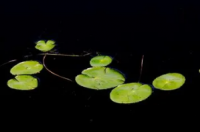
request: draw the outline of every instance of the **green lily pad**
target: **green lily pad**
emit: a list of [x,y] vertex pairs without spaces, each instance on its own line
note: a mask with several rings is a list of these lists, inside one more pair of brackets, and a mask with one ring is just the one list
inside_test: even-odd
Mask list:
[[161,90],[174,90],[179,88],[184,84],[186,79],[185,78],[182,74],[178,73],[168,73],[163,75],[162,75],[158,77],[155,80],[154,78],[153,85],[154,87]]
[[55,41],[50,40],[49,39],[46,43],[45,40],[41,40],[37,42],[35,48],[43,52],[46,52],[52,50],[55,46]]
[[93,67],[82,71],[82,74],[78,75],[75,79],[78,85],[88,88],[93,89],[99,90],[112,88],[117,86],[118,85],[123,84],[125,80],[124,76],[119,72],[118,71],[111,68],[101,67]]
[[90,65],[93,66],[106,66],[110,64],[112,62],[112,58],[109,56],[95,56],[97,57],[93,57],[90,61]]
[[35,78],[29,75],[20,75],[16,76],[14,79],[10,79],[7,83],[8,86],[13,89],[20,90],[32,90],[38,87],[38,80]]
[[34,74],[38,73],[43,69],[43,65],[41,64],[37,61],[23,61],[25,62],[21,62],[16,65],[10,70],[11,74],[15,75],[26,74]]
[[140,83],[126,83],[128,84],[123,84],[118,86],[112,90],[110,94],[110,98],[113,102],[117,103],[128,104],[140,102],[146,99],[152,94],[152,90],[150,86],[145,84],[144,85]]

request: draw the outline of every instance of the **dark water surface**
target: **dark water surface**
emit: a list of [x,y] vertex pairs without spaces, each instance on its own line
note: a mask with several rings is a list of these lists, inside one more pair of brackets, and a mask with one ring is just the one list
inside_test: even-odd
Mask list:
[[[138,14],[140,15],[62,15],[58,16],[54,15],[38,15],[40,16],[12,15],[2,16],[1,33],[0,42],[1,46],[0,51],[0,64],[15,58],[20,60],[0,67],[1,74],[0,87],[0,98],[2,105],[2,110],[11,111],[10,114],[15,115],[12,111],[14,109],[20,113],[30,113],[37,112],[46,117],[53,117],[62,118],[68,121],[72,121],[84,123],[103,123],[126,121],[133,118],[147,116],[149,120],[157,117],[178,119],[184,116],[191,117],[197,109],[200,74],[199,76],[199,58],[200,54],[198,46],[199,44],[199,32],[195,32],[200,28],[197,24],[200,20],[193,21],[196,17],[191,15],[187,15],[181,20],[181,14],[171,15],[150,14],[150,15]],[[81,73],[82,70],[90,67],[89,62],[92,57],[96,55],[96,52],[113,56],[114,60],[110,67],[115,68],[123,72],[126,76],[126,82],[137,82],[139,77],[141,56],[144,55],[144,67],[141,82],[149,84],[158,76],[170,72],[178,72],[183,74],[186,78],[186,82],[183,87],[174,91],[166,92],[155,90],[149,99],[140,103],[128,105],[122,105],[113,103],[109,98],[109,94],[111,90],[96,91],[87,89],[57,77],[44,70],[35,76],[40,79],[40,84],[38,88],[32,91],[25,92],[13,90],[7,87],[6,82],[13,77],[9,72],[11,67],[21,61],[30,59],[42,61],[42,56],[33,56],[39,52],[34,49],[34,42],[42,39],[54,39],[57,43],[57,49],[59,53],[74,54],[81,54],[85,51],[91,51],[92,55],[85,57],[76,58],[72,57],[64,57],[48,56],[46,60],[47,67],[53,71],[63,76],[68,77],[74,80],[75,76]],[[27,58],[24,58],[25,55],[34,55]]]

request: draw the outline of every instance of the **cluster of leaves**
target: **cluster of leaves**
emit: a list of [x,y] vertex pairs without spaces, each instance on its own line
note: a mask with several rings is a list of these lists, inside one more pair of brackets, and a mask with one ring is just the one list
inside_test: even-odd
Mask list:
[[[8,80],[7,84],[10,88],[18,90],[32,90],[38,87],[38,80],[37,78],[32,76],[33,74],[37,74],[38,73],[44,68],[42,64],[39,62],[34,60],[30,60],[28,61],[24,61],[17,64],[13,67],[11,68],[10,73],[13,75],[15,75],[15,78]],[[46,52],[52,50],[55,46],[55,42],[51,40],[49,40],[46,42],[43,40],[37,42],[35,48],[43,52]]]
[[30,60],[32,61],[27,61],[21,62],[14,66],[10,71],[12,75],[16,75],[17,76],[13,79],[10,79],[7,83],[10,88],[21,90],[30,90],[34,89],[38,86],[38,82],[37,78],[36,78],[30,75],[38,73],[43,69],[43,65],[36,61],[34,61]]
[[82,74],[78,75],[77,75],[75,79],[77,83],[81,86],[92,89],[98,89],[96,90],[103,89],[107,89],[112,88],[119,85],[124,83],[125,79],[123,75],[118,71],[114,69],[108,67],[104,67],[108,65],[112,62],[112,58],[109,56],[97,56],[93,58],[92,58],[90,62],[91,67],[82,71]]
[[[112,61],[112,58],[109,56],[96,56],[91,59],[90,62],[91,67],[82,71],[82,74],[78,75],[75,79],[77,83],[78,84],[83,87],[90,88],[88,89],[102,90],[107,89],[114,88],[110,93],[110,98],[113,102],[118,103],[122,103],[126,104],[135,103],[142,101],[148,98],[152,93],[152,88],[150,85],[137,82],[127,83],[123,83],[125,82],[125,78],[120,72],[113,69],[105,66],[109,65]],[[180,88],[185,82],[185,78],[182,74],[178,73],[169,73],[162,75],[153,80],[153,85],[156,89],[165,90],[174,90]]]
[[[128,104],[132,103],[136,103],[144,100],[148,98],[152,93],[153,88],[149,85],[147,84],[143,84],[138,82],[134,82],[132,83],[128,83],[120,85],[115,88],[111,91],[110,96],[111,100],[117,103],[128,103]],[[161,90],[169,91],[170,90],[174,90],[180,88],[185,82],[185,78],[182,74],[178,73],[168,73],[160,76],[155,79],[154,79],[152,83],[154,88]]]
[[[109,89],[113,88],[110,93],[110,98],[113,102],[127,104],[140,102],[148,98],[152,93],[152,86],[148,84],[144,84],[137,82],[125,83],[126,80],[123,74],[119,71],[115,69],[106,66],[112,63],[113,59],[112,57],[105,55],[99,55],[94,57],[90,61],[90,67],[84,70],[80,74],[75,77],[75,80],[77,84],[83,87],[95,90],[102,90]],[[24,61],[17,64],[11,68],[10,73],[15,76],[15,78],[8,80],[7,84],[10,88],[18,90],[32,90],[38,87],[38,79],[31,75],[39,73],[44,67],[46,68],[44,64],[42,64],[35,60],[27,60],[29,61]],[[168,73],[160,76],[153,80],[152,84],[155,89],[164,90],[164,91],[173,90],[180,88],[184,84],[186,79],[182,74],[178,73]],[[49,40],[47,41],[41,40],[36,43],[35,48],[43,52],[47,52],[52,50],[55,46],[55,41]],[[71,80],[66,78],[60,77],[69,80]],[[58,76],[60,75],[54,74]]]

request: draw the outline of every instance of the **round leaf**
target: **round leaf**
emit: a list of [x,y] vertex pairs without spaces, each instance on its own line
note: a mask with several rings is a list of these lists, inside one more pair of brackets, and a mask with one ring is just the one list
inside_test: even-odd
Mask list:
[[34,74],[38,73],[43,69],[43,65],[41,64],[37,61],[23,61],[25,62],[21,62],[16,65],[10,70],[11,74],[15,75],[24,74]]
[[97,57],[93,57],[90,61],[90,65],[93,66],[106,66],[110,64],[112,62],[112,58],[109,56],[95,56]]
[[123,84],[125,80],[124,76],[119,72],[116,70],[110,68],[102,67],[93,67],[82,71],[82,74],[78,75],[75,79],[77,83],[81,86],[92,89],[100,90],[103,89],[107,89],[115,87],[118,85]]
[[32,90],[38,87],[38,80],[35,78],[29,75],[19,75],[14,78],[16,79],[10,79],[7,83],[8,86],[13,89],[20,90]]
[[154,78],[153,85],[154,87],[161,90],[174,90],[179,88],[184,84],[186,79],[185,78],[182,74],[178,73],[168,73],[163,75],[162,75],[158,77],[155,80]]
[[35,48],[43,52],[46,52],[52,50],[55,46],[55,41],[49,40],[46,42],[43,40],[41,40],[37,42]]
[[146,99],[152,94],[152,90],[150,86],[145,84],[143,85],[140,83],[126,83],[128,84],[123,84],[118,86],[112,90],[110,94],[110,98],[113,102],[118,103],[128,104],[132,103],[136,103],[142,101]]

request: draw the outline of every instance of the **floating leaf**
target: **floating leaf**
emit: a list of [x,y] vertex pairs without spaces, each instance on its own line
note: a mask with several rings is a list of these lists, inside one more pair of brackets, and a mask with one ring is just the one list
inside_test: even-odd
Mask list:
[[168,73],[163,75],[162,75],[158,77],[155,80],[154,78],[153,85],[154,87],[161,90],[174,90],[179,88],[184,84],[186,79],[185,78],[182,74],[178,73]]
[[11,74],[15,75],[24,74],[34,74],[38,73],[43,69],[43,65],[41,64],[37,61],[23,61],[25,62],[21,62],[16,65],[10,70]]
[[112,62],[112,58],[109,56],[95,56],[97,57],[93,57],[90,61],[90,65],[93,66],[106,66],[110,64]]
[[46,52],[52,50],[55,46],[55,41],[50,40],[49,39],[46,43],[45,40],[41,40],[37,42],[35,48],[43,52]]
[[150,86],[145,84],[144,85],[140,83],[126,83],[128,84],[123,84],[118,86],[112,90],[110,94],[110,98],[113,102],[118,103],[122,103],[126,104],[135,103],[142,101],[146,99],[152,94],[152,90]]
[[103,89],[107,89],[115,87],[118,85],[123,84],[125,80],[124,76],[119,72],[116,70],[110,68],[102,67],[93,67],[82,71],[82,74],[78,75],[75,79],[77,83],[81,86],[92,89],[100,90]]
[[16,76],[14,79],[10,79],[7,83],[8,86],[13,89],[20,90],[32,90],[38,87],[38,80],[35,78],[29,75],[20,75]]

